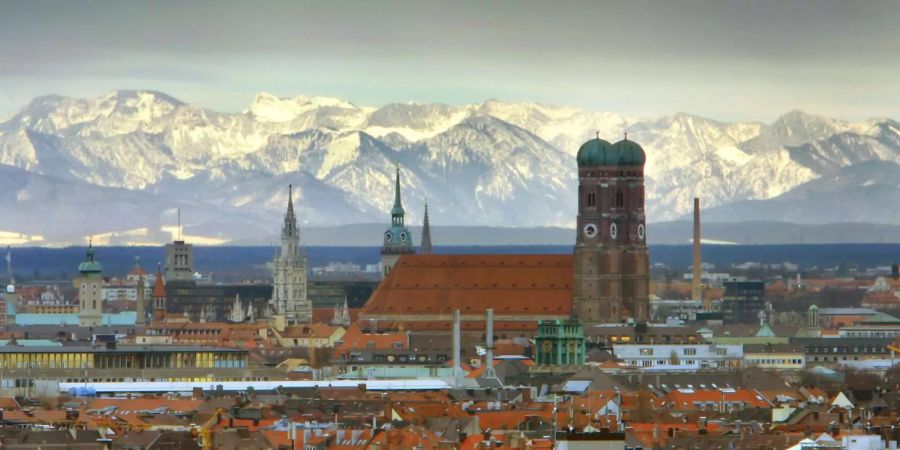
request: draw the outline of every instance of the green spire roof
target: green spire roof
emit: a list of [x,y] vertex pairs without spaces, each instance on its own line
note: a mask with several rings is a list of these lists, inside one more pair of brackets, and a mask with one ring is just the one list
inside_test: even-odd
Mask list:
[[395,189],[395,200],[394,205],[391,212],[392,216],[404,216],[405,212],[402,206],[401,198],[400,185],[400,177],[399,166],[396,170]]
[[98,274],[102,272],[102,266],[99,262],[95,260],[94,250],[92,246],[92,242],[90,242],[87,250],[86,257],[85,261],[79,265],[79,272],[82,274]]

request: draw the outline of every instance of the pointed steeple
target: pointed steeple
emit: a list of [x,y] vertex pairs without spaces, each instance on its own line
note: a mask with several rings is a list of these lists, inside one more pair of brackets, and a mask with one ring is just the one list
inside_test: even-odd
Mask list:
[[296,241],[299,239],[299,235],[296,216],[294,210],[292,194],[292,185],[289,185],[289,192],[287,209],[284,217],[284,221],[282,229],[283,253],[287,252],[291,252],[294,248],[287,248],[287,243]]
[[394,205],[391,212],[393,224],[399,226],[403,226],[405,212],[402,206],[401,198],[400,185],[400,177],[399,164],[396,169],[395,186],[395,200]]
[[427,201],[425,205],[423,225],[422,232],[422,240],[419,253],[424,254],[428,254],[432,253],[432,246],[430,230],[430,226]]
[[289,184],[289,194],[287,210],[287,216],[294,216],[294,211],[292,197],[292,185]]

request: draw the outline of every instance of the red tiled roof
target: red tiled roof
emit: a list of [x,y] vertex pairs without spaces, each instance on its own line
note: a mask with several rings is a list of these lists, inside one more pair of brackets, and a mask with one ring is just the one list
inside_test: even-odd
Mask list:
[[336,347],[335,352],[339,353],[357,349],[368,349],[387,350],[397,348],[398,343],[402,349],[408,348],[408,339],[406,334],[401,332],[378,334],[370,334],[364,333],[356,324],[352,324],[347,330]]
[[285,338],[327,338],[333,335],[337,331],[339,327],[322,323],[314,323],[310,324],[291,326],[287,327],[281,335]]
[[456,308],[464,315],[483,314],[488,306],[493,307],[496,315],[569,315],[572,305],[573,259],[571,255],[403,255],[363,308],[362,317],[383,315],[410,314],[440,315],[449,319]]
[[664,400],[675,403],[673,409],[695,409],[694,402],[714,403],[723,402],[743,402],[749,407],[767,408],[772,407],[766,400],[754,392],[747,389],[733,389],[729,390],[709,389],[698,389],[694,390],[674,390],[665,396]]

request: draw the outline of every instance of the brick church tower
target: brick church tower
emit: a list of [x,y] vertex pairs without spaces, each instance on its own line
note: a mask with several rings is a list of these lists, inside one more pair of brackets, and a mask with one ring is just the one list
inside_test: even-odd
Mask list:
[[586,323],[619,322],[629,317],[639,321],[649,320],[649,264],[646,236],[644,205],[645,198],[643,170],[646,159],[644,151],[637,143],[627,140],[627,134],[625,139],[614,144],[598,138],[590,140],[581,146],[577,155],[579,177],[577,234],[574,252],[573,313]]

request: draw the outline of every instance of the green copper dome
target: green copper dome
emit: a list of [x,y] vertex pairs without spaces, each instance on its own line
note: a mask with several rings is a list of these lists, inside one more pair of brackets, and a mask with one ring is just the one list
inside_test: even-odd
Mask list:
[[646,161],[646,155],[643,149],[640,145],[633,141],[628,140],[626,136],[626,138],[614,144],[613,147],[617,151],[619,159],[619,165],[638,166],[644,165]]
[[608,154],[613,151],[613,147],[611,143],[602,139],[596,138],[584,143],[579,149],[577,156],[577,164],[580,166],[596,166],[607,165],[606,162]]
[[644,151],[638,143],[625,139],[614,144],[598,138],[594,138],[584,143],[579,149],[577,156],[577,162],[579,166],[641,166],[645,164],[646,160],[646,156]]
[[90,274],[94,273],[98,274],[102,272],[102,266],[99,262],[95,260],[94,250],[92,246],[93,245],[89,245],[87,252],[85,261],[79,264],[79,272],[82,274]]

